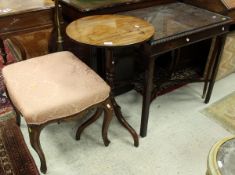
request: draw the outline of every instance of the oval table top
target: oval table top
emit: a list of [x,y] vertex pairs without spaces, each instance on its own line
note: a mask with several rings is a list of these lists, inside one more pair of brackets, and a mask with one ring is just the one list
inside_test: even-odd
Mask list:
[[74,21],[67,26],[66,31],[67,35],[72,39],[80,43],[86,44],[94,46],[109,47],[122,46],[126,46],[140,43],[149,40],[154,34],[154,28],[151,24],[144,20],[136,17],[121,15],[93,15],[95,16],[90,16],[78,19]]

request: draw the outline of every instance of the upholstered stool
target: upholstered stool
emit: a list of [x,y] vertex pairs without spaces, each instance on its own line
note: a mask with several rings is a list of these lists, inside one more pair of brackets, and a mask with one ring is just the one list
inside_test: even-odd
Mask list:
[[[41,161],[41,171],[45,173],[47,169],[44,155],[39,141],[40,133],[44,126],[52,122],[58,122],[73,117],[82,115],[86,109],[97,108],[96,113],[78,129],[77,138],[79,138],[83,129],[97,119],[104,110],[105,112],[102,133],[104,143],[106,146],[110,143],[107,137],[107,131],[112,115],[112,105],[109,98],[110,88],[97,74],[70,52],[64,51],[33,58],[6,66],[2,71],[6,88],[10,99],[15,108],[25,119],[28,127],[31,145],[38,154]],[[19,115],[18,115],[18,124],[20,124]]]
[[235,137],[229,137],[231,138],[226,138],[221,140],[214,145],[210,151],[208,158],[208,164],[207,175],[234,175],[235,173],[235,165],[234,167],[235,161]]

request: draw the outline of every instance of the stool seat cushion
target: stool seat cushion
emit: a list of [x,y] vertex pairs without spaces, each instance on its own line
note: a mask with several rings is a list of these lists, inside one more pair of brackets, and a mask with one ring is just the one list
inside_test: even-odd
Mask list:
[[109,97],[110,87],[90,68],[71,53],[66,51],[63,51],[34,58],[9,65],[2,70],[5,84],[12,102],[23,116],[28,124],[34,124],[39,125],[49,121],[58,119],[73,115],[93,105],[103,101]]

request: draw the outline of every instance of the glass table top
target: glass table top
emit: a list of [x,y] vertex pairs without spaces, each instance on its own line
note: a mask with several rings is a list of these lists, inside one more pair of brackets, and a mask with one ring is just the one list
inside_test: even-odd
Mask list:
[[217,161],[218,167],[222,175],[234,175],[235,173],[235,142],[235,138],[234,138],[227,141],[223,144],[221,146],[219,150],[218,149],[217,157]]
[[121,4],[126,4],[138,2],[143,1],[145,0],[60,0],[76,8],[81,11],[89,11],[96,10],[102,8],[106,8],[115,6]]
[[145,20],[154,25],[155,29],[155,34],[152,41],[156,43],[156,41],[162,39],[174,36],[175,37],[186,32],[195,32],[203,28],[207,27],[211,27],[219,24],[226,23],[231,20],[230,18],[202,9],[189,5],[183,3],[175,2],[177,3],[172,3],[156,6],[125,12],[119,14],[134,16],[139,17]]
[[51,0],[23,0],[25,1],[19,0],[0,0],[0,17],[3,16],[11,15],[24,12],[31,10],[41,9],[53,7],[54,6],[54,2]]

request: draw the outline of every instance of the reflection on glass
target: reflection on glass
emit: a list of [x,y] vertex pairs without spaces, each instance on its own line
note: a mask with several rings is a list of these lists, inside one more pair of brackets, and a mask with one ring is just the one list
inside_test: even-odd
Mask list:
[[226,141],[220,148],[217,154],[217,164],[221,173],[221,174],[226,175],[234,175],[235,173],[235,143],[235,139],[231,139],[231,140]]
[[0,0],[0,15],[8,14],[13,13],[24,11],[25,11],[38,8],[45,8],[50,7],[54,5],[54,2],[51,0],[23,0],[25,1],[19,0]]
[[119,14],[129,15],[139,17],[145,20],[154,25],[156,31],[154,36],[154,40],[156,40],[177,35],[186,32],[194,31],[206,26],[212,25],[223,21],[228,19],[223,16],[189,5],[182,3],[171,3],[168,4],[156,6],[135,10],[126,12]]

